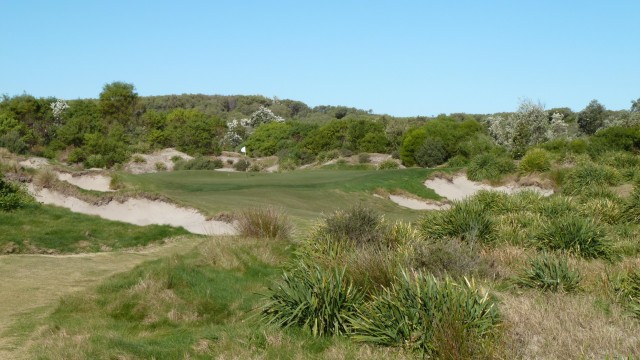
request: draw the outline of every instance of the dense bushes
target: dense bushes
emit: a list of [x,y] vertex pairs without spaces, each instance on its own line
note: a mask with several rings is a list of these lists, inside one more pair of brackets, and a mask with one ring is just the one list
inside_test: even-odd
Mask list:
[[33,201],[29,195],[17,185],[7,181],[4,179],[2,174],[0,172],[0,211],[10,211],[18,209],[23,207],[33,202]]

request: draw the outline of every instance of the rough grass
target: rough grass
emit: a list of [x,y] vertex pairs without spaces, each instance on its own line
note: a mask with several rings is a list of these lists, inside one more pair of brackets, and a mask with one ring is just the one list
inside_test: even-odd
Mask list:
[[75,213],[63,208],[45,205],[32,205],[27,208],[16,210],[12,212],[0,212],[0,252],[5,253],[69,253],[88,252],[127,248],[147,245],[159,242],[166,238],[189,233],[186,230],[165,225],[138,226],[125,223],[107,220],[94,216]]
[[569,267],[566,257],[554,257],[547,254],[543,254],[534,258],[529,261],[529,267],[524,270],[519,276],[515,278],[515,283],[521,287],[536,288],[544,291],[561,292],[571,292],[579,289],[580,277],[580,273],[576,270]]
[[265,208],[250,208],[242,210],[235,214],[234,218],[235,222],[234,224],[240,234],[249,237],[288,240],[292,237],[293,226],[288,216],[281,210],[271,207]]

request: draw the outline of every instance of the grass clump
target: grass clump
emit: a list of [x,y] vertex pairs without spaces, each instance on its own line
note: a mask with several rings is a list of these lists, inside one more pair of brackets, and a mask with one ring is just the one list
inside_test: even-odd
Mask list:
[[544,172],[550,170],[551,166],[551,154],[547,151],[543,149],[535,148],[528,151],[521,160],[519,166],[519,170],[525,173],[540,172]]
[[248,160],[244,159],[240,159],[233,164],[233,168],[237,171],[243,172],[248,170],[247,169],[251,166],[251,164]]
[[576,166],[570,171],[567,173],[562,182],[562,189],[565,194],[570,195],[578,195],[584,192],[585,189],[591,189],[617,185],[621,179],[620,173],[612,167],[590,163],[584,163]]
[[487,210],[479,201],[472,199],[468,199],[459,202],[455,202],[451,208],[447,210],[439,212],[431,212],[424,216],[421,222],[421,231],[424,236],[428,238],[438,239],[449,238],[458,238],[470,243],[480,242],[482,243],[492,241],[494,233],[494,222]]
[[422,353],[424,357],[445,358],[485,358],[491,342],[501,321],[496,304],[490,297],[471,282],[467,281],[459,284],[448,278],[439,282],[433,275],[414,274],[403,272],[397,282],[360,308],[351,321],[352,337],[356,341],[373,343],[378,345],[402,347]]
[[374,244],[382,244],[387,238],[388,227],[382,215],[373,209],[367,208],[361,205],[357,205],[349,209],[337,211],[325,217],[323,222],[317,227],[311,237],[317,240],[325,239],[331,241],[344,241],[359,246]]
[[605,232],[603,226],[590,219],[583,218],[576,215],[568,215],[559,218],[551,219],[543,226],[541,231],[535,236],[535,240],[539,248],[551,250],[558,250],[587,259],[595,259],[599,258],[611,260],[614,256],[611,244],[605,238]]
[[399,164],[395,161],[391,159],[389,159],[382,162],[378,165],[378,169],[381,170],[390,170],[397,169],[399,168]]
[[496,155],[492,153],[488,153],[474,156],[470,162],[467,169],[467,176],[470,180],[477,181],[487,180],[497,182],[505,175],[513,172],[516,168],[515,164],[511,158],[505,155]]
[[488,277],[491,272],[491,267],[487,260],[483,257],[475,246],[454,238],[431,241],[420,241],[412,243],[409,253],[409,266],[414,270],[432,274],[438,278],[442,279],[449,276],[455,279],[460,279],[466,276],[479,276]]
[[559,292],[571,292],[578,289],[581,277],[578,271],[569,267],[566,256],[556,257],[547,254],[543,254],[539,256],[531,259],[529,263],[529,267],[516,277],[515,281],[517,285],[523,287],[540,289],[544,291]]
[[618,296],[619,301],[627,308],[634,317],[640,319],[640,270],[636,269],[627,272],[617,279],[614,289]]
[[343,335],[349,333],[349,320],[355,317],[357,309],[363,301],[363,294],[359,291],[345,278],[344,271],[335,269],[328,271],[316,266],[309,266],[301,261],[296,268],[283,274],[282,281],[270,289],[271,293],[268,298],[268,302],[263,306],[262,311],[263,318],[269,323],[286,328],[293,326],[301,327],[309,330],[314,336],[335,335]]
[[235,216],[235,225],[240,234],[248,237],[274,239],[286,240],[290,239],[293,230],[293,226],[288,216],[278,209],[271,207],[265,208],[248,208],[238,212]]

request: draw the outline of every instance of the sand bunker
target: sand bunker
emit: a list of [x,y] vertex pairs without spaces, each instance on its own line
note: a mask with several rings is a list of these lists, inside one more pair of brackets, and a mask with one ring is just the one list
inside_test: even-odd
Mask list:
[[536,192],[544,196],[549,196],[553,194],[553,190],[543,188],[536,186],[524,186],[513,184],[495,187],[469,180],[465,175],[458,175],[451,180],[440,178],[436,178],[425,181],[424,185],[429,188],[433,189],[437,194],[450,200],[461,200],[476,194],[479,190],[486,190],[503,192],[508,194],[512,194],[527,190]]
[[399,195],[389,195],[389,199],[399,205],[410,209],[417,210],[444,210],[449,208],[450,206],[449,204],[439,203],[434,203],[416,199],[403,196]]
[[111,178],[107,176],[100,174],[86,174],[76,175],[68,173],[56,172],[58,179],[62,181],[65,181],[78,187],[83,189],[90,190],[105,192],[114,191],[110,187]]
[[154,224],[180,226],[193,233],[207,235],[227,235],[236,234],[235,228],[230,224],[222,221],[208,220],[195,209],[182,208],[165,202],[145,199],[129,199],[123,203],[112,201],[105,205],[94,205],[73,197],[66,196],[60,193],[43,188],[39,189],[30,183],[28,187],[30,193],[41,203],[61,206],[75,212],[92,215],[96,215],[106,219],[120,221],[142,226]]

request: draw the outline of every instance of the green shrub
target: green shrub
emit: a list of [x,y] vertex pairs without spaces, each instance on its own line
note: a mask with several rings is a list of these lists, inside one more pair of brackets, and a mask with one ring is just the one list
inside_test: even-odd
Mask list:
[[23,190],[17,185],[7,181],[3,178],[3,174],[0,173],[0,211],[10,211],[22,208],[32,203],[33,203],[33,199]]
[[[133,156],[132,161],[135,163],[145,163],[146,161],[144,157],[141,155],[137,154]],[[175,156],[171,159],[175,162],[178,161],[173,159],[177,157],[179,161],[180,159],[181,161],[181,158],[177,156]]]
[[345,279],[344,270],[338,270],[326,271],[316,266],[309,266],[301,262],[298,266],[289,272],[284,273],[280,282],[271,287],[267,302],[262,308],[262,318],[269,323],[285,328],[294,326],[308,329],[314,336],[333,335],[342,335],[350,332],[349,320],[355,317],[356,309],[363,303],[363,295]]
[[249,167],[251,165],[249,161],[245,159],[239,159],[233,166],[233,168],[237,171],[246,171]]
[[487,242],[493,240],[494,230],[494,224],[491,216],[483,205],[478,201],[472,199],[468,199],[460,202],[455,202],[451,208],[447,210],[438,212],[430,212],[425,215],[421,222],[421,232],[426,238],[439,239],[454,237],[470,243],[478,242]]
[[448,160],[447,165],[450,167],[463,167],[467,166],[469,162],[468,158],[462,155],[456,155]]
[[547,254],[543,254],[531,259],[529,263],[529,267],[515,279],[516,284],[522,287],[539,289],[546,291],[559,292],[557,291],[569,292],[577,290],[580,282],[580,275],[577,270],[569,268],[566,256],[558,257],[554,257]]
[[513,172],[516,168],[515,164],[512,159],[505,155],[497,155],[489,153],[476,156],[470,160],[467,170],[467,176],[470,180],[477,181],[485,180],[498,181],[505,175]]
[[167,169],[166,163],[159,161],[154,164],[154,166],[156,171],[166,171]]
[[105,158],[102,155],[98,154],[92,154],[87,157],[83,164],[85,168],[104,168],[107,166],[107,162]]
[[586,219],[576,215],[569,215],[558,218],[550,219],[543,227],[540,233],[537,234],[535,239],[541,249],[558,250],[588,259],[601,258],[606,259],[610,259],[614,258],[611,244],[605,240],[605,233],[603,227],[592,220]]
[[361,164],[367,164],[371,162],[371,159],[369,154],[367,153],[360,153],[358,156],[358,162]]
[[536,148],[537,149],[532,149],[527,152],[522,159],[519,165],[519,170],[525,173],[540,172],[548,171],[551,167],[551,157],[550,153],[545,150]]
[[395,161],[391,159],[389,159],[382,162],[378,165],[378,169],[381,170],[388,170],[397,169],[399,168],[399,164]]
[[415,163],[422,167],[433,167],[444,163],[448,159],[449,155],[442,140],[435,138],[427,138],[417,149],[414,154]]
[[404,272],[397,282],[360,308],[357,315],[351,321],[354,340],[385,346],[393,346],[406,348],[422,353],[424,358],[486,358],[488,349],[501,321],[495,302],[488,295],[483,293],[471,282],[457,283],[450,279],[439,281],[431,275],[410,275]]
[[568,172],[563,181],[562,185],[562,189],[565,194],[572,195],[578,195],[586,189],[597,187],[617,185],[620,181],[621,177],[618,171],[608,166],[599,165],[591,163],[584,163],[576,166],[570,171]]
[[338,211],[325,217],[323,221],[312,233],[311,238],[317,241],[327,240],[335,242],[345,242],[359,246],[369,245],[373,244],[378,245],[385,245],[387,239],[388,227],[382,215],[372,209],[357,205],[349,209]]
[[266,208],[250,208],[240,211],[235,217],[236,222],[235,225],[241,235],[248,237],[275,239],[281,239],[286,240],[291,237],[293,228],[291,221],[283,212],[271,207]]

